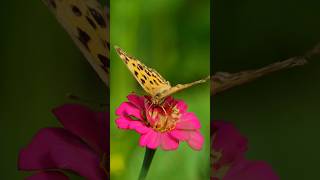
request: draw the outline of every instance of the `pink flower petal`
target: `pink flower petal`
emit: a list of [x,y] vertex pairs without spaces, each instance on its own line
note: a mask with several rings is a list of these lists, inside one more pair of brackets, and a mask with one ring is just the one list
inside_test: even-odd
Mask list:
[[150,128],[146,127],[146,125],[145,125],[140,121],[131,121],[129,126],[131,130],[132,129],[137,131],[135,132],[141,133],[139,134],[144,134],[148,132]]
[[160,141],[161,135],[159,132],[153,132],[155,133],[151,133],[153,134],[149,136],[149,141],[148,139],[147,147],[151,149],[155,149],[160,145]]
[[69,180],[69,179],[66,175],[61,172],[57,171],[47,171],[43,172],[39,172],[33,175],[26,178],[26,180]]
[[201,134],[200,131],[195,131],[190,134],[190,139],[188,141],[189,146],[193,149],[195,150],[199,150],[197,151],[201,150],[204,142],[204,138]]
[[131,129],[129,128],[131,121],[131,119],[130,118],[121,116],[122,117],[117,118],[116,121],[115,121],[118,127],[118,128],[123,129]]
[[94,151],[80,139],[76,136],[68,131],[62,128],[44,128],[37,133],[30,144],[25,148],[21,150],[19,156],[18,160],[18,164],[19,170],[32,170],[55,169],[59,169],[72,171],[79,174],[79,175],[91,180],[99,180],[107,178],[105,173],[100,167],[100,155]]
[[176,129],[172,131],[169,133],[172,137],[173,137],[177,139],[177,140],[184,141],[188,140],[190,137],[190,133],[193,131],[180,130]]
[[280,179],[274,172],[271,167],[271,166],[264,162],[260,161],[250,161],[243,158],[242,158],[233,163],[233,164],[230,170],[229,170],[224,178],[224,180],[235,180],[233,179],[242,180],[278,180]]
[[222,157],[217,164],[221,165],[225,164],[229,164],[234,161],[240,157],[240,158],[244,157],[245,152],[246,152],[248,147],[248,143],[247,138],[242,135],[231,123],[220,121],[215,121],[211,122],[211,128],[212,132],[215,134],[215,140],[213,141],[212,148],[216,151],[222,151],[223,153]]
[[139,142],[140,146],[144,147],[148,145],[146,144],[148,144],[151,137],[156,136],[153,134],[157,133],[155,132],[151,129],[149,129],[145,134],[141,135]]
[[170,136],[168,133],[162,133],[161,136],[161,148],[164,150],[173,150],[177,149],[179,145],[179,141]]
[[181,113],[185,113],[188,108],[187,104],[183,101],[182,100],[178,100],[176,105],[180,112]]
[[134,105],[140,109],[143,109],[144,107],[145,98],[143,97],[137,96],[136,94],[132,93],[128,95],[127,98],[129,101],[130,102]]
[[219,168],[225,166],[229,167],[229,170],[222,174],[224,180],[278,180],[280,179],[272,169],[271,166],[264,162],[260,161],[250,161],[245,158],[245,153],[247,149],[247,139],[230,123],[225,122],[221,121],[212,121],[211,124],[211,137],[213,138],[212,149],[214,151],[222,152],[222,155],[220,159],[214,163],[212,167],[215,171],[219,171]]
[[125,117],[129,116],[133,116],[139,119],[142,119],[141,113],[140,109],[139,109],[133,105],[134,104],[127,102],[122,103],[119,107],[118,107],[116,111],[116,115],[121,116],[125,116]]
[[109,145],[108,141],[109,141],[108,135],[109,125],[109,117],[108,112],[95,112],[84,106],[76,104],[65,104],[54,109],[53,112],[54,114],[62,124],[64,128],[68,130],[79,137],[88,144],[99,153],[105,153],[109,151]]
[[118,128],[123,129],[130,129],[135,130],[139,133],[142,134],[146,133],[149,129],[149,128],[145,126],[142,122],[137,120],[133,120],[128,117],[118,117],[120,118],[116,119],[116,123],[118,127]]
[[189,130],[193,130],[200,129],[201,127],[201,125],[198,119],[195,115],[195,114],[191,112],[187,112],[181,115],[180,119],[176,125],[176,129]]

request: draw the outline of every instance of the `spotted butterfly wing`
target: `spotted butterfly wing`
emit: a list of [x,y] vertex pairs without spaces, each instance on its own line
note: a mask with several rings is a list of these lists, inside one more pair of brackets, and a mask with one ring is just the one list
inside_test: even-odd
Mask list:
[[206,78],[195,81],[190,83],[182,84],[178,84],[173,87],[172,87],[166,91],[163,92],[159,94],[159,95],[155,98],[160,100],[170,95],[178,92],[191,87],[198,84],[204,83],[210,79],[210,76],[207,76]]
[[98,74],[103,81],[108,85],[109,61],[109,40],[107,34],[108,27],[106,19],[106,14],[101,6],[97,0],[42,0],[51,10],[56,17],[59,22],[65,29],[79,48],[89,62]]
[[115,48],[120,57],[127,66],[128,68],[135,78],[146,92],[153,97],[158,95],[165,91],[169,90],[171,87],[170,83],[161,76],[156,70],[149,68],[137,59],[127,54],[120,48],[116,46],[115,47]]
[[164,98],[168,96],[177,92],[198,84],[206,82],[206,81],[211,78],[208,76],[207,78],[190,83],[184,84],[179,84],[173,87],[171,86],[169,81],[165,80],[157,71],[153,69],[148,67],[142,63],[137,59],[131,56],[126,53],[120,48],[116,46],[115,47],[115,48],[118,54],[123,61],[131,72],[135,78],[146,92],[150,95],[152,96],[152,100],[154,104],[158,104],[161,103]]

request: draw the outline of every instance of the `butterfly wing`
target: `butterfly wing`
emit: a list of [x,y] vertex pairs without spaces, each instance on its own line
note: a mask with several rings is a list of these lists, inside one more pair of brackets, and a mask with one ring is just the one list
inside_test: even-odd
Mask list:
[[43,0],[44,3],[49,7],[56,17],[59,22],[65,29],[79,48],[89,62],[98,74],[103,81],[108,85],[109,61],[109,54],[110,50],[108,33],[107,34],[108,27],[106,19],[106,14],[97,0]]
[[204,83],[210,79],[210,76],[206,77],[206,78],[199,80],[189,83],[185,84],[179,84],[159,94],[157,98],[160,100],[165,98],[166,97],[183,90],[191,87],[195,85]]
[[212,86],[211,90],[213,95],[214,95],[220,92],[224,91],[242,84],[247,83],[266,75],[277,71],[298,66],[303,65],[307,62],[305,59],[297,58],[290,58],[290,59],[283,61],[274,63],[259,69],[243,71],[237,73],[219,72],[213,75],[211,85]]
[[166,80],[155,70],[146,66],[137,59],[127,54],[120,48],[116,46],[115,47],[115,48],[118,54],[135,78],[146,92],[153,97],[154,97],[166,91],[171,88],[171,87],[170,83]]

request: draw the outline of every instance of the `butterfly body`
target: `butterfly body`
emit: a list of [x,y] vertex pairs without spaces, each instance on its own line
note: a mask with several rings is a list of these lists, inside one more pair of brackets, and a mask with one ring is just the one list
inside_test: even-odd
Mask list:
[[161,104],[165,98],[177,92],[190,87],[196,84],[198,84],[206,82],[210,77],[190,83],[186,84],[179,84],[173,87],[169,84],[171,83],[165,79],[155,70],[146,66],[136,58],[133,57],[124,52],[121,48],[115,46],[115,48],[118,54],[123,61],[126,65],[132,74],[144,90],[150,95],[152,99],[151,100],[153,104],[157,105],[161,105]]

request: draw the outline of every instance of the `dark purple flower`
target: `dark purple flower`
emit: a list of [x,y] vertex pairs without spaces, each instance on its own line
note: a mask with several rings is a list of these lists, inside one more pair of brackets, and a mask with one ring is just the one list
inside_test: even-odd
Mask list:
[[211,131],[212,147],[211,151],[212,165],[212,169],[211,180],[279,180],[279,178],[272,169],[270,165],[262,161],[253,161],[245,159],[245,153],[247,149],[248,140],[238,132],[232,124],[226,122],[220,121],[214,121],[211,125]]
[[95,112],[82,105],[70,104],[66,104],[53,110],[54,114],[65,128],[54,127],[41,129],[34,137],[29,145],[21,150],[18,159],[18,166],[19,170],[30,171],[35,171],[35,174],[26,178],[29,180],[65,180],[69,178],[62,171],[66,171],[72,172],[91,180],[103,180],[108,179],[108,173],[109,165],[108,161],[109,155],[109,114],[106,112]]

